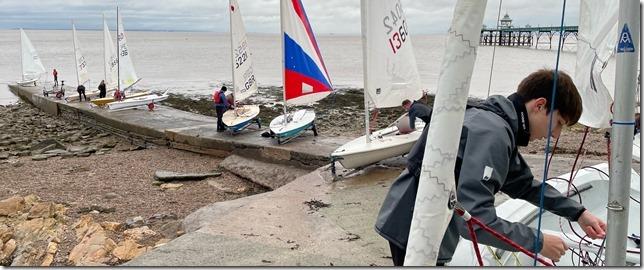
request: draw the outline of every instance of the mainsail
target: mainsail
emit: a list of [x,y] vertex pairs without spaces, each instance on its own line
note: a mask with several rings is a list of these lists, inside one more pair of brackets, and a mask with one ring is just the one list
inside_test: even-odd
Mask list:
[[365,61],[365,95],[370,107],[381,108],[395,107],[400,106],[402,101],[406,99],[415,100],[422,96],[422,91],[420,85],[420,80],[406,18],[399,0],[394,1],[382,0],[362,0],[363,20],[362,32]]
[[428,132],[426,145],[419,182],[404,264],[408,266],[416,266],[435,265],[443,236],[453,213],[452,204],[455,199],[455,187],[454,170],[473,68],[476,58],[476,53],[487,0],[458,0],[455,7],[454,14],[448,36],[445,56],[441,68],[431,122]]
[[104,70],[105,74],[104,77],[107,89],[115,89],[117,86],[117,77],[118,67],[116,51],[114,45],[109,29],[104,18]]
[[73,42],[74,48],[75,60],[77,76],[77,81],[78,85],[84,84],[89,81],[89,75],[86,61],[81,51],[79,43],[76,34],[76,29],[74,24],[72,24]]
[[303,6],[300,0],[281,0],[281,24],[283,35],[284,75],[284,99],[286,104],[308,104],[319,100],[330,94],[332,90],[332,85],[312,29]]
[[237,0],[229,0],[230,18],[231,46],[233,86],[233,90],[235,101],[241,101],[258,92],[258,89],[254,74],[251,53],[249,49],[245,29]]
[[612,115],[610,109],[613,99],[610,91],[605,85],[601,76],[603,71],[614,52],[617,41],[617,24],[619,0],[581,0],[580,5],[580,14],[577,53],[577,59],[575,73],[575,83],[582,97],[583,107],[583,112],[579,121],[583,125],[596,128],[609,128]]
[[27,36],[23,29],[20,29],[21,35],[21,50],[22,72],[22,81],[36,80],[46,71],[33,45],[30,40]]
[[[118,22],[117,33],[119,56],[118,54],[119,75],[121,83],[120,87],[122,91],[131,87],[140,80],[136,73],[131,59],[129,50],[128,48],[124,30],[122,20],[117,14]],[[118,8],[117,11],[118,14]]]

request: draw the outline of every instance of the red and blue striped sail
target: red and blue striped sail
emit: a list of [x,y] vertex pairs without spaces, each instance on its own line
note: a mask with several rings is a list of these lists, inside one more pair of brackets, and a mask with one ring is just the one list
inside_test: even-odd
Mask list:
[[319,100],[329,95],[332,91],[332,85],[312,29],[303,6],[300,0],[281,0],[281,11],[282,21],[281,25],[284,39],[284,93],[285,101],[289,104],[308,104]]

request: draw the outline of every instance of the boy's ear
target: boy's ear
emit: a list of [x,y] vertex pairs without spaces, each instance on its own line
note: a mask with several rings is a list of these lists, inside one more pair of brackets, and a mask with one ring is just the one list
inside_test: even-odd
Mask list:
[[539,110],[543,109],[547,109],[545,108],[547,101],[545,98],[542,97],[537,99],[536,98],[535,105]]

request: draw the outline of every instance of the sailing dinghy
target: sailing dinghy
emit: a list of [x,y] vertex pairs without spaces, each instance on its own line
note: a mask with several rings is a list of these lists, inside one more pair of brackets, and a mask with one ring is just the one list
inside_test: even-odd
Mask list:
[[[422,95],[420,84],[420,77],[418,72],[411,41],[407,28],[407,23],[400,1],[376,0],[361,0],[362,24],[363,60],[365,117],[365,135],[355,139],[341,146],[331,154],[332,159],[340,162],[344,168],[350,169],[362,167],[389,158],[402,155],[408,153],[422,133],[425,123],[421,120],[415,122],[416,130],[402,135],[395,124],[371,134],[369,127],[369,107],[380,108],[399,107],[404,99],[414,100],[419,99]],[[393,123],[409,120],[406,114]]]
[[308,109],[302,109],[289,113],[286,105],[301,105],[310,104],[324,98],[332,92],[332,86],[317,43],[314,34],[303,6],[300,0],[280,0],[280,4],[283,56],[283,77],[284,87],[283,91],[284,103],[284,113],[271,121],[269,126],[274,138],[277,138],[278,144],[285,143],[311,128],[317,137],[314,121],[315,117],[315,111]]
[[[84,85],[90,81],[89,76],[88,70],[87,63],[83,54],[82,53],[79,42],[76,35],[76,29],[74,24],[72,21],[72,29],[73,43],[74,55],[76,70],[77,85]],[[79,95],[69,95],[64,99],[69,102],[72,101],[79,101]],[[88,98],[92,99],[97,96],[98,96],[99,92],[97,91],[90,91],[85,94]],[[88,86],[85,88],[89,88],[89,84]]]
[[21,37],[21,57],[22,79],[16,83],[21,86],[36,86],[36,83],[40,78],[46,71],[33,45],[28,37],[22,28],[20,29]]
[[231,46],[233,88],[233,93],[235,104],[235,109],[226,111],[223,116],[222,120],[227,129],[234,134],[239,132],[253,123],[257,123],[259,129],[261,127],[258,117],[260,110],[258,105],[243,105],[237,103],[244,100],[258,92],[258,88],[255,79],[250,51],[248,45],[246,34],[239,6],[236,0],[229,0],[230,24]]
[[[111,34],[104,18],[104,67],[106,88],[109,90],[114,89],[124,89],[121,91],[126,91],[141,80],[136,73],[132,62],[128,48],[122,21],[119,15],[119,11],[117,7],[117,42],[118,54],[114,46]],[[104,106],[108,103],[115,101],[113,94],[107,93],[107,97],[91,100],[92,103],[99,106]],[[143,92],[139,93],[131,93],[126,95],[125,99],[150,95],[150,92]]]

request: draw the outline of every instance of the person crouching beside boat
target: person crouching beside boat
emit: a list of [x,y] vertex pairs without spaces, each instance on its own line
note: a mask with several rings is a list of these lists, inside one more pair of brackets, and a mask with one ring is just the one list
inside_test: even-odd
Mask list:
[[226,94],[227,88],[223,85],[220,90],[214,92],[213,97],[214,104],[216,112],[217,120],[217,132],[220,132],[225,131],[225,126],[222,119],[223,115],[230,106],[230,104],[227,99]]
[[[554,109],[550,110],[554,75],[554,70],[542,69],[531,74],[520,83],[516,92],[508,97],[496,95],[466,110],[455,168],[456,184],[456,196],[461,205],[473,216],[528,250],[534,250],[538,235],[538,253],[557,262],[567,250],[566,244],[558,236],[542,233],[520,222],[510,222],[498,217],[494,206],[495,194],[501,191],[513,198],[523,199],[538,206],[540,202],[541,180],[534,178],[529,166],[518,151],[518,146],[527,146],[529,142],[548,136],[549,115],[553,117],[552,136],[558,138],[563,127],[574,125],[578,120],[582,112],[581,98],[570,76],[559,71]],[[389,242],[394,266],[403,265],[423,159],[428,130],[426,125],[422,135],[410,151],[406,168],[392,185],[382,205],[374,229]],[[544,209],[572,221],[576,221],[587,235],[593,239],[605,237],[606,223],[587,210],[578,202],[566,197],[550,185],[546,183],[544,194]],[[455,214],[450,221],[442,240],[436,264],[443,265],[451,260],[459,240],[459,236],[469,240],[470,236],[466,224],[462,218]],[[515,252],[514,248],[476,226],[476,234],[479,243]]]
[[77,91],[79,95],[79,102],[82,101],[82,97],[84,97],[85,101],[89,101],[88,100],[85,94],[86,89],[84,85],[82,84],[81,84],[77,87]]
[[402,106],[408,113],[409,123],[409,127],[405,128],[399,127],[399,132],[402,134],[406,134],[411,132],[415,130],[415,122],[416,118],[420,118],[424,121],[426,126],[428,126],[431,119],[432,108],[418,101],[411,101],[407,99],[402,102]]

